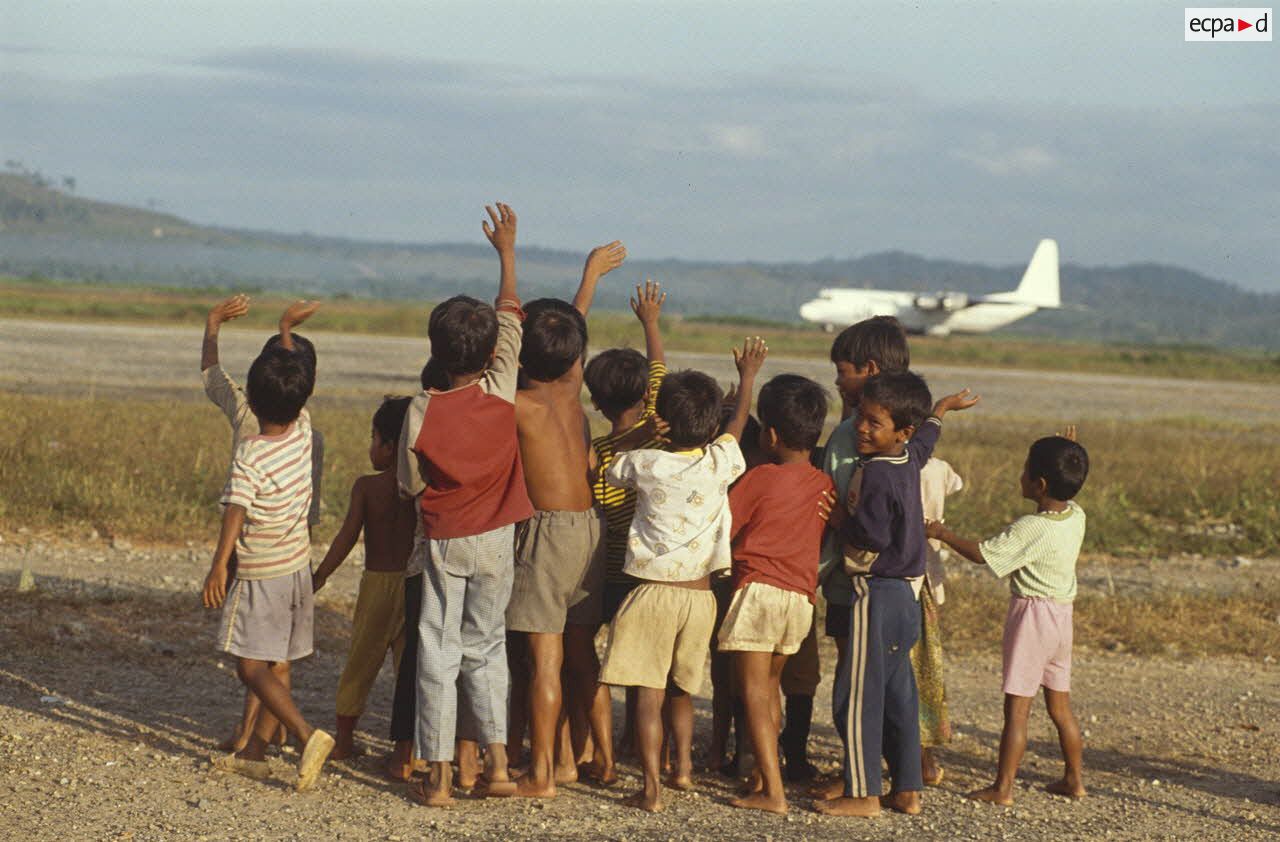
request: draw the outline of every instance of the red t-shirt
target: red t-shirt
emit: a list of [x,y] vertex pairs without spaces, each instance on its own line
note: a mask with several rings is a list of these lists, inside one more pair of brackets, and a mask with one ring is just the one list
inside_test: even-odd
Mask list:
[[403,495],[418,496],[424,534],[430,539],[448,539],[476,535],[532,517],[533,509],[527,493],[517,437],[514,405],[521,335],[520,314],[514,305],[499,305],[497,314],[499,329],[494,358],[480,380],[465,387],[443,392],[428,389],[414,398],[406,414],[400,440],[397,477]]
[[754,581],[806,595],[812,603],[817,584],[818,564],[826,523],[819,514],[818,502],[822,493],[835,489],[830,477],[808,463],[763,464],[748,471],[729,492],[732,521],[733,572],[735,590]]

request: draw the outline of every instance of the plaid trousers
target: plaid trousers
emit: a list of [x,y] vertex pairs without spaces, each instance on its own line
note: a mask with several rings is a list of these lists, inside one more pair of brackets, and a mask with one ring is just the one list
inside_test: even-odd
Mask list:
[[428,761],[452,761],[457,737],[476,740],[482,745],[506,742],[509,675],[506,653],[505,614],[511,593],[514,571],[514,524],[473,536],[438,540],[421,540],[413,552],[425,553],[418,649],[418,709],[416,744],[418,757]]

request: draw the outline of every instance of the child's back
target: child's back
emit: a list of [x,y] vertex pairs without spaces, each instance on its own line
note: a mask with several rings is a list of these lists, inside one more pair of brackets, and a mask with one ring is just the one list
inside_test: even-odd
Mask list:
[[412,499],[405,499],[400,495],[395,470],[391,469],[356,480],[364,486],[362,491],[365,507],[364,545],[365,549],[365,569],[378,572],[403,572],[413,547],[416,522],[416,508]]
[[396,473],[402,494],[419,497],[421,517],[426,534],[435,540],[475,535],[525,519],[531,512],[515,430],[515,395],[521,324],[513,306],[497,311],[497,341],[492,362],[475,380],[447,391],[425,390],[413,399],[406,416]]

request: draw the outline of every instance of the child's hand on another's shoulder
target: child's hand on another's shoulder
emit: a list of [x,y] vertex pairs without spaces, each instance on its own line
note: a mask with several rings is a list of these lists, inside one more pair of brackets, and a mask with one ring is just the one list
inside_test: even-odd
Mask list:
[[762,337],[757,336],[745,338],[742,350],[735,348],[733,352],[734,360],[741,381],[753,378],[759,372],[762,367],[768,352],[767,345]]
[[933,414],[940,419],[947,411],[958,411],[967,409],[977,404],[981,397],[977,395],[970,396],[972,390],[965,388],[959,392],[945,396],[936,402],[933,409]]
[[517,220],[516,215],[510,206],[499,202],[493,207],[489,206],[485,208],[490,220],[482,222],[482,230],[489,241],[500,254],[513,252],[515,243],[517,227]]
[[834,490],[828,490],[821,494],[818,501],[818,509],[819,517],[828,524],[829,528],[838,530],[845,519],[846,513],[844,507],[837,506],[838,496]]
[[207,318],[207,324],[211,327],[215,328],[226,322],[246,315],[249,309],[249,297],[245,294],[236,294],[215,305],[209,312]]
[[645,284],[636,286],[636,295],[630,299],[631,308],[642,324],[653,324],[658,322],[662,306],[665,301],[666,293],[661,288],[661,283],[646,279]]
[[590,251],[586,259],[583,276],[596,279],[614,270],[624,262],[627,255],[626,247],[618,239],[610,243],[596,247]]

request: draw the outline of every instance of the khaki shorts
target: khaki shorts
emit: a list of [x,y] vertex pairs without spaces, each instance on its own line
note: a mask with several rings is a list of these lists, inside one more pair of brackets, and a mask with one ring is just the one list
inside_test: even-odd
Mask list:
[[797,651],[808,634],[812,624],[813,606],[805,595],[760,582],[751,582],[736,591],[719,633],[718,642],[720,651],[772,652],[789,656]]
[[580,512],[553,511],[539,512],[516,527],[515,568],[511,598],[506,611],[506,628],[511,631],[531,633],[563,633],[566,624],[595,625],[600,623],[602,614],[605,564],[604,518],[596,509]]
[[236,579],[228,591],[223,606],[218,643],[218,649],[243,658],[273,662],[291,661],[310,655],[313,650],[313,595],[310,566],[306,565],[291,574],[267,579]]
[[620,606],[611,627],[600,679],[603,684],[664,689],[671,683],[689,694],[697,693],[702,686],[716,614],[715,598],[710,590],[699,590],[647,582],[637,586]]

